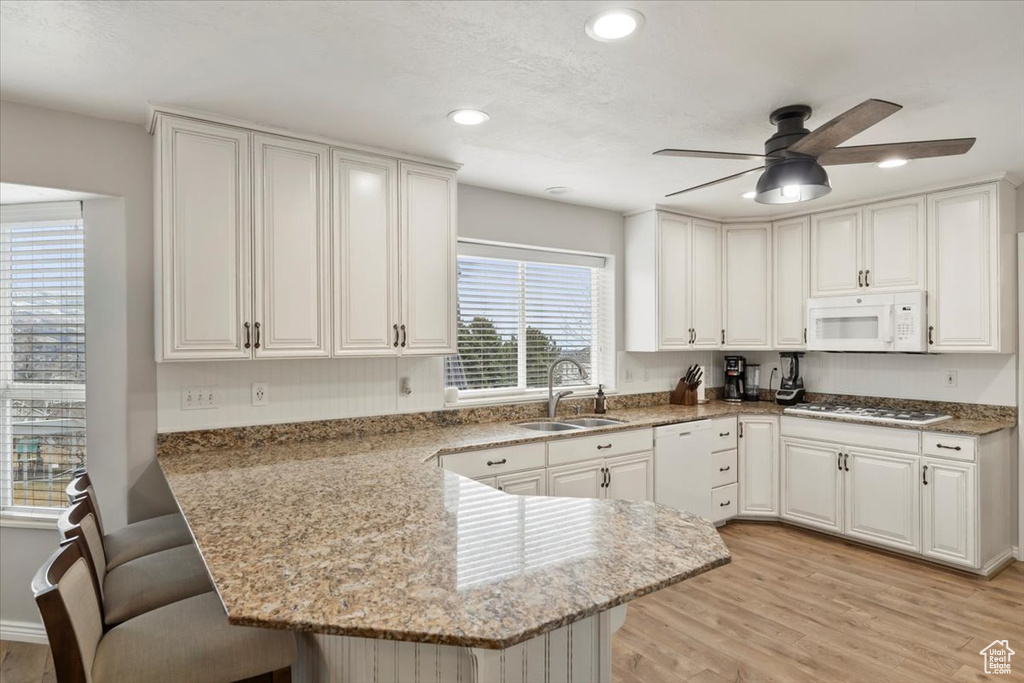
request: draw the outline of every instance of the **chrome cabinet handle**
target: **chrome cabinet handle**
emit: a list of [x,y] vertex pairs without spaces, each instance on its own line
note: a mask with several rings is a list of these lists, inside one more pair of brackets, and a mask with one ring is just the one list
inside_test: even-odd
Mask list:
[[721,467],[719,468],[719,472],[723,472],[728,471],[731,469],[731,466],[727,466],[725,467]]
[[489,460],[486,462],[487,466],[502,465],[506,464],[507,462],[507,458],[503,458],[502,460],[498,461],[493,461]]
[[400,328],[402,335],[401,348],[405,348],[407,344],[407,329],[405,324],[401,324]]
[[258,349],[261,347],[260,338],[260,332],[261,324],[258,322],[254,323],[255,337],[254,344],[254,348]]
[[247,349],[251,348],[250,337],[250,323],[245,321],[244,325],[245,335],[245,339],[244,348]]
[[923,467],[923,483],[924,485],[928,485],[927,474],[928,466],[926,465],[924,466]]
[[928,342],[929,346],[934,344],[933,337],[934,326],[929,326],[928,329]]
[[865,270],[864,281],[864,286],[866,287],[870,286],[869,278],[870,270],[868,269],[869,270]]
[[863,277],[864,271],[859,269],[858,274],[858,287],[863,287]]
[[941,444],[936,443],[937,448],[957,451],[961,451],[962,450],[960,446],[948,446]]
[[398,324],[394,324],[393,327],[394,334],[394,338],[393,347],[397,348],[399,345],[399,328]]

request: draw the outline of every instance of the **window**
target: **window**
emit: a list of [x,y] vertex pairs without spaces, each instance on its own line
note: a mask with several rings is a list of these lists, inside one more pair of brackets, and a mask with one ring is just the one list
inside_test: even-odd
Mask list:
[[79,203],[9,205],[0,207],[0,512],[52,514],[66,505],[65,489],[73,470],[86,464],[85,423],[84,227]]
[[463,241],[459,243],[458,270],[458,355],[447,358],[445,382],[448,387],[458,387],[463,398],[524,394],[547,389],[549,365],[559,356],[571,356],[587,369],[589,379],[583,382],[576,367],[570,364],[561,364],[554,379],[556,385],[598,386],[611,366],[604,353],[612,346],[605,338],[612,326],[607,322],[606,305],[609,273],[606,257]]

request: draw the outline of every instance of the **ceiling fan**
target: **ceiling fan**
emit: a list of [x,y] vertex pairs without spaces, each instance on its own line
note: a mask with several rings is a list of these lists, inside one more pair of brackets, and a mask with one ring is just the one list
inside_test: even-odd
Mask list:
[[902,105],[876,99],[868,99],[810,132],[803,125],[813,112],[808,105],[791,105],[773,111],[768,119],[778,130],[765,143],[764,154],[755,154],[677,149],[664,149],[654,152],[655,155],[719,159],[753,160],[764,162],[761,166],[665,195],[671,197],[763,171],[757,183],[754,199],[759,203],[782,204],[813,200],[827,195],[832,190],[824,165],[871,163],[960,155],[970,150],[976,139],[967,138],[838,147],[842,143],[900,110]]

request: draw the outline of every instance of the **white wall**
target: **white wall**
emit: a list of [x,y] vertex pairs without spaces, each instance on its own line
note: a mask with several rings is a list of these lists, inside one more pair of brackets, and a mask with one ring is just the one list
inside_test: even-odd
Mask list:
[[[1013,406],[1016,402],[1016,356],[1011,354],[867,354],[810,352],[802,360],[801,367],[806,387],[811,392],[844,394]],[[762,384],[766,387],[772,365],[781,367],[778,352],[737,352],[751,362],[761,362]],[[944,382],[946,369],[957,370],[957,387],[947,387]],[[773,388],[778,386],[779,379],[777,375]]]
[[[187,363],[163,363],[157,365],[158,421],[160,432],[434,410],[443,409],[443,364],[439,358],[361,359]],[[464,185],[459,185],[459,236],[487,240],[607,254],[614,259],[616,289],[614,298],[616,348],[621,348],[623,336],[623,218],[619,213]],[[716,370],[715,354],[682,352],[662,354],[618,354],[618,390],[628,393],[673,389],[681,373],[690,363],[701,362]],[[182,410],[180,396],[185,387],[215,386],[218,397],[218,408],[203,410]],[[251,383],[262,382],[269,384],[270,405],[255,407],[251,405]],[[414,393],[408,396],[401,393],[400,382],[408,376]]]

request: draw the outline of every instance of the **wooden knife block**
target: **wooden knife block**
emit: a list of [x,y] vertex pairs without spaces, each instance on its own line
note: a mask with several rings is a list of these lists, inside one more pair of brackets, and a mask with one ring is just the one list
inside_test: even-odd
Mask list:
[[693,406],[697,405],[697,392],[686,385],[681,379],[671,394],[670,399],[670,404],[675,405]]

